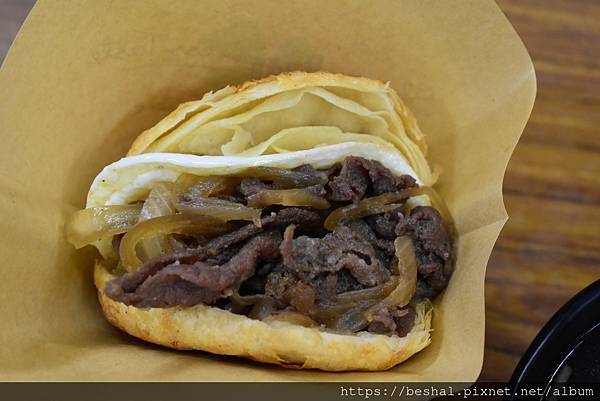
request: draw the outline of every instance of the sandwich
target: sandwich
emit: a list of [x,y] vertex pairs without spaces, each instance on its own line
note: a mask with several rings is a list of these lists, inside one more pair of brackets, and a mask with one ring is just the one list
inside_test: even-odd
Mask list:
[[187,102],[136,138],[126,156],[102,169],[88,191],[86,208],[75,212],[66,223],[66,239],[77,248],[92,245],[101,253],[94,266],[94,279],[103,313],[111,324],[140,339],[171,348],[237,356],[291,368],[319,369],[328,371],[383,370],[395,366],[426,347],[431,341],[432,302],[450,281],[454,263],[452,218],[445,204],[433,187],[437,176],[426,160],[427,145],[414,117],[389,84],[370,79],[327,73],[291,72],[210,92],[197,101]]

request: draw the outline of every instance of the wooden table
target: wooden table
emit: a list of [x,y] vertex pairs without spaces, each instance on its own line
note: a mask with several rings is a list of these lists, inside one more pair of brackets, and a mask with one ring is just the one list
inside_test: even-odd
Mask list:
[[[543,325],[562,304],[584,287],[600,277],[600,23],[600,0],[500,0],[499,4],[521,36],[534,61],[538,82],[538,95],[531,119],[509,165],[504,186],[506,205],[510,216],[490,259],[486,282],[486,300],[487,304],[485,361],[480,380],[508,380],[519,358]],[[34,0],[0,0],[0,60],[29,9]]]
[[520,357],[546,321],[570,298],[600,276],[600,2],[596,0],[499,0],[499,4],[521,37],[534,62],[538,85],[537,99],[530,119],[509,164],[504,184],[505,203],[510,217],[494,249],[488,266],[486,280],[486,340],[485,361],[480,380],[508,380]]

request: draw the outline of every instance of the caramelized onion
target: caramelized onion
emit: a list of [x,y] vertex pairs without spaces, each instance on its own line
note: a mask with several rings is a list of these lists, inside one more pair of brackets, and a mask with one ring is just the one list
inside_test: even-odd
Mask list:
[[119,251],[123,267],[128,271],[133,271],[139,267],[142,263],[136,253],[136,246],[138,242],[144,239],[160,235],[165,235],[173,233],[180,234],[213,235],[225,233],[230,228],[219,220],[206,216],[196,216],[178,214],[170,216],[164,216],[155,218],[141,222],[127,232],[121,241]]
[[398,260],[399,280],[397,285],[390,294],[379,303],[366,311],[365,315],[370,322],[372,319],[372,314],[377,310],[384,307],[390,308],[393,307],[402,307],[407,305],[411,300],[414,295],[416,289],[417,275],[417,265],[413,242],[409,236],[397,237],[394,243],[396,251],[396,255]]
[[176,180],[177,196],[180,197],[185,194],[192,198],[198,196],[205,197],[223,194],[232,194],[240,180],[234,177],[226,176],[198,176],[184,173]]
[[173,200],[173,185],[169,183],[158,183],[153,187],[144,203],[140,213],[140,221],[142,221],[157,217],[175,214],[176,211]]
[[382,284],[374,287],[341,293],[337,295],[337,304],[343,304],[354,303],[357,301],[377,299],[379,300],[384,298],[391,293],[393,289],[397,287],[399,278],[395,275],[392,275],[389,280]]
[[417,265],[413,242],[409,236],[402,236],[395,239],[394,243],[396,256],[398,260],[399,281],[395,288],[391,291],[389,295],[382,300],[382,304],[387,307],[396,306],[401,307],[407,305],[412,298],[416,290],[417,274]]
[[292,188],[305,187],[315,185],[324,185],[328,180],[327,174],[322,172],[306,173],[308,172],[297,171],[271,167],[251,167],[244,170],[237,175],[247,177],[255,177],[263,180],[272,181],[288,188]]
[[386,193],[378,196],[367,198],[356,204],[353,204],[336,209],[329,214],[324,223],[324,227],[328,230],[333,230],[339,223],[364,217],[371,215],[383,213],[397,208],[401,206],[400,204],[391,202],[401,202],[408,198],[406,191],[402,191],[397,193]]
[[330,207],[329,202],[322,197],[303,188],[297,188],[293,189],[273,190],[264,189],[255,194],[248,197],[248,205],[252,207],[256,207],[260,208],[276,204],[276,205],[291,206],[310,207],[318,209],[326,209]]
[[261,320],[268,322],[276,322],[274,321],[284,322],[305,327],[315,327],[320,325],[308,316],[300,313],[287,311],[283,311],[268,316]]
[[345,333],[353,333],[361,330],[365,328],[369,323],[366,317],[365,312],[365,307],[361,308],[357,308],[351,309],[346,312],[342,314],[336,319],[331,322],[328,327],[338,332]]
[[382,300],[391,293],[398,284],[399,276],[391,276],[389,280],[379,286],[353,291],[338,294],[335,300],[328,302],[318,304],[315,310],[314,315],[321,321],[334,321],[347,311],[354,308],[362,308],[363,312],[367,308]]
[[276,301],[272,298],[267,296],[263,296],[262,298],[253,305],[248,315],[251,319],[262,320],[273,314],[276,309]]
[[367,299],[355,301],[351,303],[332,305],[319,305],[312,315],[317,320],[323,323],[327,327],[337,331],[346,332],[352,331],[356,327],[364,327],[368,322],[364,313],[371,307],[381,301],[381,299]]
[[261,211],[257,209],[234,202],[216,198],[198,197],[177,200],[176,208],[183,213],[210,216],[222,221],[239,220],[244,220],[253,221],[256,226],[261,227]]
[[238,293],[240,292],[235,291],[230,296],[230,300],[235,303],[239,305],[246,306],[253,305],[262,300],[266,298],[267,296],[263,294],[259,294],[249,295],[243,296]]
[[67,240],[78,249],[93,242],[106,237],[124,233],[134,226],[137,223],[142,205],[115,205],[89,208],[75,212],[69,219],[66,225],[66,232]]
[[[173,184],[169,183],[157,183],[150,192],[144,203],[140,213],[139,222],[162,216],[174,215],[176,211],[173,200]],[[157,237],[148,238],[141,241],[138,246],[144,255],[144,260],[148,260],[157,256],[171,252],[173,249],[169,236],[155,236]]]

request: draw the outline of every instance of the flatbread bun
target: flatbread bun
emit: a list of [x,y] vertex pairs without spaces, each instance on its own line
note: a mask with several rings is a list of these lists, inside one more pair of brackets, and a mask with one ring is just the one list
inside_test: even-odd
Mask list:
[[433,185],[434,178],[425,157],[427,150],[425,139],[417,124],[416,119],[389,84],[371,79],[324,72],[288,72],[207,93],[201,100],[184,103],[153,127],[143,132],[134,142],[127,155],[158,152],[194,154],[198,155],[251,156],[308,149],[325,144],[354,141],[360,134],[367,140],[387,143],[397,149],[409,163],[425,185]]
[[[425,158],[426,144],[414,117],[389,85],[379,81],[336,74],[294,72],[277,75],[208,93],[200,100],[183,104],[153,127],[143,132],[134,142],[126,157],[106,167],[96,178],[88,194],[87,207],[125,203],[144,199],[155,182],[176,180],[180,174],[213,175],[229,174],[251,166],[266,166],[292,168],[308,163],[318,168],[327,168],[350,154],[377,160],[396,174],[411,174],[421,185],[432,185],[435,179]],[[416,306],[417,315],[413,330],[405,337],[378,335],[366,332],[350,335],[335,334],[319,328],[301,326],[279,321],[260,321],[209,306],[158,308],[137,308],[111,300],[103,293],[106,283],[115,277],[98,261],[95,267],[95,283],[103,313],[113,325],[138,338],[170,348],[200,350],[223,355],[233,355],[292,368],[310,368],[331,371],[363,370],[372,371],[389,369],[420,351],[430,343],[431,305],[427,301]],[[110,241],[103,240],[94,243],[103,255],[110,251]]]

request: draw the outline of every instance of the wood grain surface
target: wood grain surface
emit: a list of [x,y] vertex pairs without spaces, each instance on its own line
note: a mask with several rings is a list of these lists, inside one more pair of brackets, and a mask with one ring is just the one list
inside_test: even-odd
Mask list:
[[508,380],[520,357],[544,324],[566,301],[587,285],[600,278],[600,0],[499,0],[499,5],[520,35],[534,62],[538,85],[537,99],[529,122],[509,164],[504,184],[505,204],[510,217],[492,253],[486,276],[486,345],[484,365],[480,380]]
[[[571,297],[600,276],[600,22],[600,0],[499,0],[499,4],[520,35],[531,55],[537,72],[538,94],[531,118],[509,165],[504,184],[505,202],[510,217],[490,258],[486,282],[486,348],[484,365],[480,380],[508,380],[521,355],[547,320]],[[34,0],[0,0],[0,61],[32,4]]]

